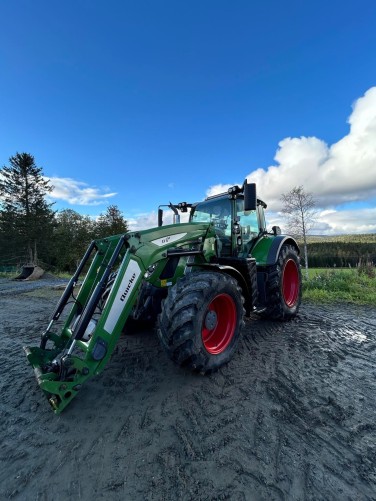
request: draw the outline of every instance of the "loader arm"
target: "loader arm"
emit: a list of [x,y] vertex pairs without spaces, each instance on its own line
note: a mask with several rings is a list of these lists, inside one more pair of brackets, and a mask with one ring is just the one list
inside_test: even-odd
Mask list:
[[[78,295],[76,301],[60,334],[54,333],[51,328],[42,338],[41,347],[25,348],[26,355],[34,370],[39,385],[46,395],[55,413],[60,413],[77,394],[85,381],[102,371],[113,351],[122,330],[117,327],[120,317],[126,318],[133,305],[145,269],[140,260],[130,254],[130,250],[125,248],[125,239],[121,237],[114,248],[112,241],[106,249],[99,247],[93,260],[89,271]],[[123,258],[112,293],[117,296],[116,307],[104,309],[90,336],[85,334],[94,327],[89,324],[94,323],[95,313],[105,288],[110,273],[118,257]],[[68,299],[73,284],[69,284],[62,300]],[[60,310],[66,306],[60,303]],[[114,301],[112,295],[107,299]]]
[[[142,284],[147,281],[155,287],[165,288],[173,284],[182,273],[172,268],[170,280],[160,279],[166,275],[167,264],[169,260],[190,259],[201,261],[205,260],[204,254],[209,258],[214,248],[212,235],[213,231],[209,224],[189,223],[180,225],[172,225],[157,229],[129,234],[115,236],[92,242],[78,268],[63,294],[41,339],[40,347],[24,348],[28,360],[34,370],[38,383],[56,414],[60,413],[78,393],[85,382],[102,371],[112,354],[126,321],[139,297]],[[78,294],[70,311],[62,327],[58,327],[60,317],[72,295],[73,290],[83,269],[91,263]],[[104,295],[110,274],[116,268],[116,278],[107,296]]]

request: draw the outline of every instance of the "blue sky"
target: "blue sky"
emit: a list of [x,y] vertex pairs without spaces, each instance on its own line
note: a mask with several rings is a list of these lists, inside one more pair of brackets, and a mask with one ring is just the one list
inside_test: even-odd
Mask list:
[[1,0],[0,12],[0,165],[6,165],[9,157],[18,151],[31,153],[55,186],[54,198],[56,209],[70,208],[94,216],[105,211],[107,204],[116,204],[136,228],[155,223],[155,209],[161,203],[199,200],[247,177],[258,182],[263,199],[270,202],[270,223],[279,222],[279,195],[300,183],[317,197],[320,205],[319,233],[376,232],[376,4],[371,1],[231,1],[110,1],[80,0],[62,2],[30,0]]

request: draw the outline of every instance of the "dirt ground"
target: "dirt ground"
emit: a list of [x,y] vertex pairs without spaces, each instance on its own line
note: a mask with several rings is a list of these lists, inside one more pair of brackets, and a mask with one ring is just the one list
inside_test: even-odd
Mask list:
[[130,500],[361,500],[376,499],[376,308],[347,306],[317,306],[304,304],[297,319],[289,323],[271,322],[254,318],[247,321],[238,353],[228,365],[211,376],[195,375],[177,367],[165,356],[153,331],[122,336],[115,352],[105,371],[87,383],[78,396],[61,415],[55,416],[39,387],[22,349],[23,345],[36,345],[61,292],[51,288],[56,282],[44,280],[28,284],[0,279],[0,349],[1,385],[0,417],[1,437],[0,460],[0,499],[51,500],[83,499]]

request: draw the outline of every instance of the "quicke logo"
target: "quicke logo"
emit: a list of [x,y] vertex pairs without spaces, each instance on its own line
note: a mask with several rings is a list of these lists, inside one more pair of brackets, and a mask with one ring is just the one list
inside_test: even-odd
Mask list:
[[124,302],[131,288],[132,284],[135,280],[136,279],[136,275],[134,272],[133,274],[129,280],[128,284],[124,292],[123,293],[120,298],[120,301]]

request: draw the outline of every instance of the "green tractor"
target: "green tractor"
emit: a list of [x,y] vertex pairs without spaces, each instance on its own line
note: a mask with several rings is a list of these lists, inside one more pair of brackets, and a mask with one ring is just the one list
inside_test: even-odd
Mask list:
[[[256,186],[245,181],[242,187],[233,186],[227,192],[193,204],[182,203],[168,206],[174,212],[174,224],[163,225],[163,210],[159,207],[157,228],[117,235],[92,242],[61,297],[38,347],[24,347],[28,359],[34,370],[38,383],[56,414],[60,413],[78,393],[83,383],[104,369],[126,324],[145,320],[156,323],[156,331],[162,346],[171,359],[179,365],[206,374],[216,370],[230,360],[237,348],[245,316],[255,313],[270,319],[288,320],[296,316],[301,300],[301,276],[298,245],[293,238],[281,234],[279,227],[274,227],[270,233],[266,231],[264,211],[266,204],[256,196]],[[85,275],[76,297],[73,291],[81,276]],[[189,216],[189,223],[180,223],[181,212]],[[68,304],[72,304],[71,308],[62,314]]]

